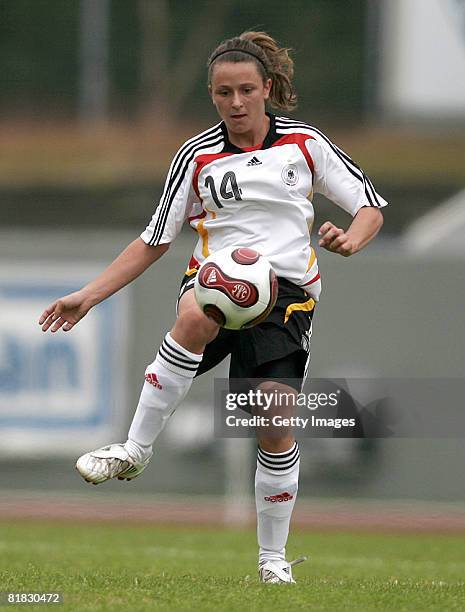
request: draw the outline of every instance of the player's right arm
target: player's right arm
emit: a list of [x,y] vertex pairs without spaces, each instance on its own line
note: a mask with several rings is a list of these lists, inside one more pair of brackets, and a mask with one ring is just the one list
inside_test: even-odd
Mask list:
[[125,249],[101,275],[80,290],[63,297],[52,304],[45,310],[39,320],[42,330],[56,332],[61,328],[65,331],[70,331],[87,313],[91,308],[113,294],[136,278],[165,253],[179,232],[193,205],[196,195],[192,187],[192,177],[195,166],[194,161],[195,154],[200,150],[211,145],[220,146],[223,138],[220,124],[187,141],[179,150],[172,161],[160,202],[144,232]]
[[87,313],[92,307],[101,302],[134,280],[163,255],[169,249],[169,243],[161,244],[157,246],[147,245],[140,237],[135,240],[97,277],[80,290],[63,297],[51,304],[41,315],[39,322],[44,332],[51,328],[51,332],[55,332],[62,328],[64,332],[71,330]]

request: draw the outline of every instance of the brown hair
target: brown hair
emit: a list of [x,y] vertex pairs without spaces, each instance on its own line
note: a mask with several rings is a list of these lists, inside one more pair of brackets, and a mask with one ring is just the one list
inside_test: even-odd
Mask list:
[[208,81],[210,85],[214,65],[219,62],[237,62],[254,61],[264,82],[269,78],[273,81],[270,93],[270,105],[276,109],[291,110],[296,107],[297,99],[292,83],[294,71],[294,63],[289,54],[290,48],[280,48],[277,42],[266,32],[254,31],[247,31],[238,36],[224,41],[213,51],[208,60]]

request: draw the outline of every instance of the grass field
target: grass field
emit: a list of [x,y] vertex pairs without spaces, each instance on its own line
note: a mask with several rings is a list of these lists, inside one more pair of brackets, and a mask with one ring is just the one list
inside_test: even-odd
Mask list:
[[[308,553],[310,560],[295,568],[296,585],[261,585],[257,581],[255,535],[252,531],[237,531],[165,527],[145,525],[124,527],[113,524],[0,522],[0,591],[58,591],[64,594],[64,605],[47,606],[41,605],[39,609],[131,611],[159,610],[224,611],[287,609],[291,610],[346,611],[391,610],[440,611],[465,610],[465,540],[464,536],[313,533],[300,531],[292,535],[288,546],[289,558]],[[9,610],[39,608],[25,605],[5,608]]]

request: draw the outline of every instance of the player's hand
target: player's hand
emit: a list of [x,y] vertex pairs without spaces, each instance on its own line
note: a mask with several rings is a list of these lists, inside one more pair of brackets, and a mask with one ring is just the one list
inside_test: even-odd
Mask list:
[[52,333],[57,331],[61,328],[65,331],[70,331],[87,313],[90,309],[91,305],[81,291],[77,291],[61,298],[53,303],[44,310],[39,320],[39,325],[42,325],[42,331],[46,332],[49,328]]
[[345,230],[337,227],[329,221],[326,221],[320,228],[318,232],[319,240],[319,245],[327,250],[341,255],[347,257],[355,253],[359,250],[357,245]]

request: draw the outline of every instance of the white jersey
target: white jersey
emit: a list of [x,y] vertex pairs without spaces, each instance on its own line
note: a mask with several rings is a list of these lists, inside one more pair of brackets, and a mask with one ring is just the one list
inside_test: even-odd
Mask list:
[[180,148],[172,162],[160,203],[141,237],[147,244],[156,245],[173,242],[186,219],[198,234],[198,240],[188,270],[197,267],[210,254],[226,246],[238,245],[253,248],[269,259],[277,275],[305,288],[317,300],[321,286],[316,255],[310,244],[310,234],[314,219],[314,211],[311,200],[314,193],[321,193],[353,216],[364,206],[383,207],[388,203],[377,194],[367,175],[342,151],[317,129],[302,122],[270,114],[270,129],[262,145],[241,150],[230,142],[225,124],[220,123],[189,140]]

